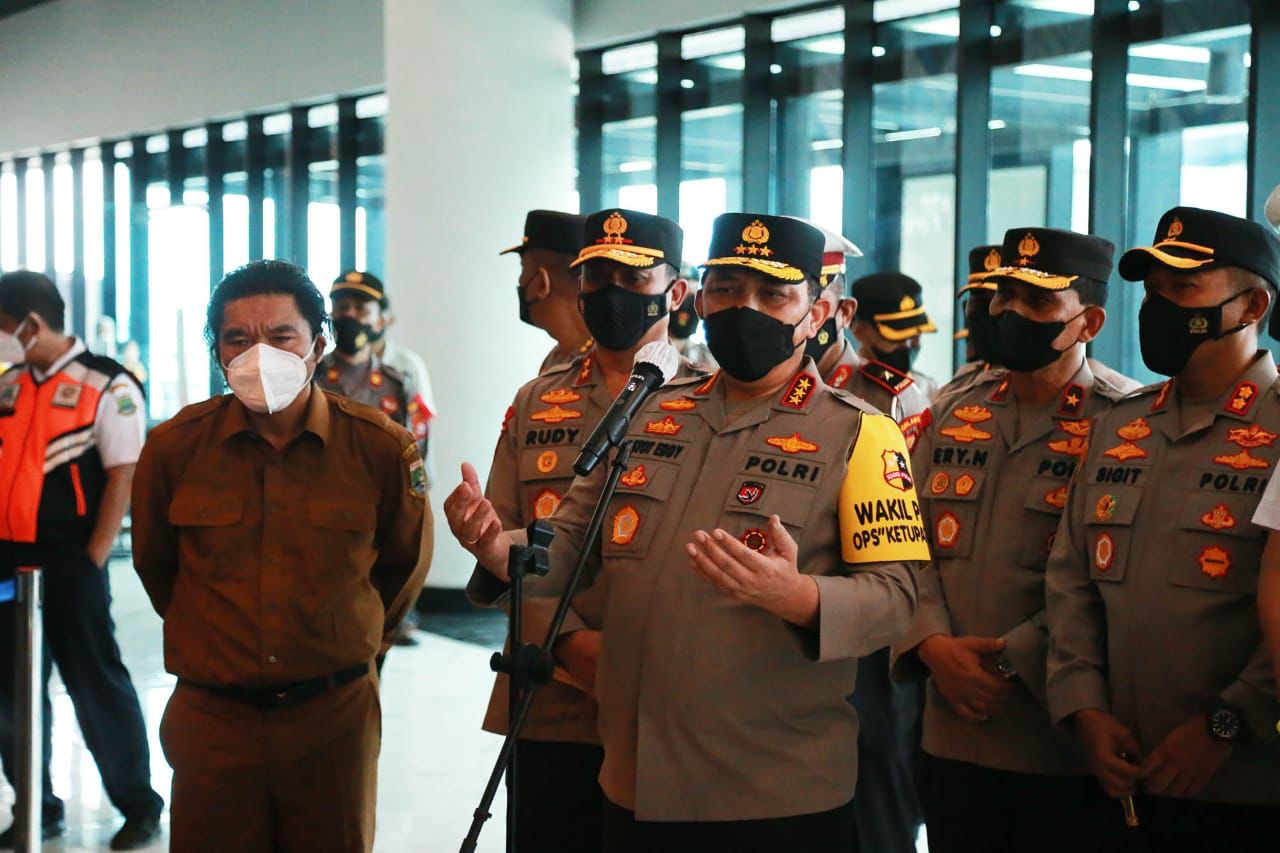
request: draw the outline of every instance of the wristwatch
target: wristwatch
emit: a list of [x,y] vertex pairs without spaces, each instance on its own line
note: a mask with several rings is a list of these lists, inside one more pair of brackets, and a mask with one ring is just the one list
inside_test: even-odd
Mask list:
[[994,666],[997,673],[1003,678],[1007,680],[1017,678],[1018,674],[1012,662],[1004,653],[999,653],[994,660]]
[[1224,703],[1219,703],[1209,711],[1208,722],[1208,732],[1215,739],[1232,744],[1245,742],[1248,738],[1248,732],[1240,713],[1234,708]]

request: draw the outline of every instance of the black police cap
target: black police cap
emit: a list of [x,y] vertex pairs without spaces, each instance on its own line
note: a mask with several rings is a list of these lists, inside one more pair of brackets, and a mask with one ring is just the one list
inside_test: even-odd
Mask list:
[[1031,227],[1010,229],[1006,232],[1000,251],[1002,264],[994,270],[981,274],[981,280],[995,283],[1002,279],[1016,280],[1047,290],[1064,290],[1082,278],[1102,283],[1108,281],[1112,272],[1115,247],[1111,242],[1100,237],[1059,229]]
[[330,291],[330,298],[336,298],[343,295],[354,296],[358,298],[377,300],[381,304],[385,306],[387,302],[386,290],[382,281],[370,272],[353,270],[344,273],[333,282]]
[[665,263],[679,270],[682,260],[683,232],[679,225],[670,219],[643,212],[619,208],[609,208],[587,216],[577,256],[570,266],[574,268],[590,260],[599,259],[611,260],[631,267],[647,269]]
[[1280,240],[1272,230],[1260,223],[1216,211],[1190,207],[1175,207],[1165,213],[1160,219],[1152,246],[1132,248],[1122,256],[1119,266],[1120,275],[1128,281],[1144,280],[1152,267],[1157,265],[1176,270],[1207,269],[1217,267],[1235,267],[1247,270],[1263,278],[1275,288],[1280,288]]
[[715,219],[706,267],[739,266],[751,269],[786,283],[802,283],[807,275],[818,281],[822,277],[825,237],[822,231],[808,223],[788,217],[749,213],[725,213]]
[[862,277],[853,282],[850,288],[850,295],[857,300],[856,320],[874,324],[881,335],[890,341],[901,341],[929,332],[936,332],[936,327],[927,315],[923,302],[923,289],[915,279],[898,272],[881,272]]
[[522,242],[499,253],[501,254],[520,253],[530,249],[539,249],[575,257],[582,245],[583,230],[586,218],[580,215],[550,210],[535,209],[527,212]]

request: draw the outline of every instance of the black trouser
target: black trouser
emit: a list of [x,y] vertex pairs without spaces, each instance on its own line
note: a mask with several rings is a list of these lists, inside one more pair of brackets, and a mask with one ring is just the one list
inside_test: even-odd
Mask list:
[[1174,798],[1138,796],[1135,805],[1140,824],[1141,842],[1130,847],[1148,853],[1259,853],[1274,853],[1280,849],[1280,805],[1235,805]]
[[516,751],[518,774],[517,811],[517,850],[521,853],[540,853],[545,850],[560,853],[598,853],[601,849],[601,812],[603,797],[598,781],[604,750],[598,745],[518,740]]
[[921,784],[921,794],[925,813],[930,853],[978,852],[987,853],[1091,853],[1114,850],[1124,830],[1123,812],[1118,802],[1107,798],[1093,776],[1052,776],[995,770],[972,764],[926,756]]
[[914,853],[921,819],[914,779],[919,758],[922,687],[921,682],[895,683],[889,679],[889,649],[882,649],[860,660],[855,690],[851,699],[859,714],[858,761],[858,782],[853,802],[861,849],[870,853]]
[[[772,819],[711,822],[643,822],[635,820],[634,813],[605,799],[603,814],[603,849],[609,853],[855,853],[859,850],[852,803],[830,811]],[[714,798],[715,790],[707,790],[706,795]]]
[[[150,757],[146,729],[139,703],[114,636],[114,624],[110,615],[110,592],[106,569],[99,569],[87,559],[44,567],[43,623],[44,627],[43,768],[43,820],[47,823],[63,819],[64,805],[52,792],[49,769],[51,750],[52,711],[47,687],[52,667],[55,663],[73,704],[84,740],[98,767],[107,796],[124,817],[160,817],[164,802],[150,785]],[[16,682],[12,641],[0,641],[4,659],[0,661],[0,757],[6,774],[11,781],[16,773],[14,703]],[[0,603],[0,637],[13,638],[15,630],[15,603]]]

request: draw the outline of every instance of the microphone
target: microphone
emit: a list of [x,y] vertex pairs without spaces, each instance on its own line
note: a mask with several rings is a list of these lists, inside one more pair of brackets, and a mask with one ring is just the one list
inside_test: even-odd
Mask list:
[[679,365],[679,353],[666,341],[654,341],[641,348],[636,354],[631,375],[623,389],[585,442],[573,466],[575,473],[580,476],[587,476],[612,448],[620,444],[634,415],[651,395],[675,376]]

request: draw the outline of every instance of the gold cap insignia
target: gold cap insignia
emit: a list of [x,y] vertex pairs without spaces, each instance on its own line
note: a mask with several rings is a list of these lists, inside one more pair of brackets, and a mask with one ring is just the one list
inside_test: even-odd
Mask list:
[[984,269],[989,272],[998,268],[1001,263],[1001,258],[998,250],[993,248],[989,252],[983,262]]
[[913,310],[916,306],[915,300],[910,296],[904,296],[899,304],[899,311],[906,311]]
[[618,211],[615,211],[601,223],[606,236],[597,240],[596,243],[617,244],[629,244],[634,242],[621,236],[628,230],[628,224],[626,220]]
[[1018,262],[1020,266],[1026,266],[1030,264],[1030,259],[1040,252],[1041,247],[1033,234],[1027,233],[1018,245],[1019,252],[1022,256]]
[[746,245],[741,244],[734,250],[737,255],[750,255],[762,257],[770,257],[774,251],[764,245],[758,245],[767,243],[770,238],[770,231],[760,220],[756,219],[742,231],[742,239]]
[[1184,230],[1184,227],[1179,218],[1175,216],[1169,226],[1166,236],[1166,240],[1174,240],[1181,236]]
[[347,273],[344,277],[344,281],[358,284],[363,283],[364,278],[362,273],[355,271]]

